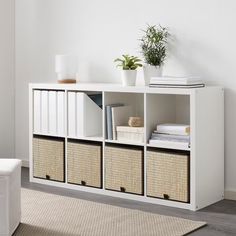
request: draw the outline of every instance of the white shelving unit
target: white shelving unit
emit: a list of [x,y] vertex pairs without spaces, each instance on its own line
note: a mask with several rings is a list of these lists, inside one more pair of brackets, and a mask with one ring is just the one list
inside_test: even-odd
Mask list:
[[[222,87],[211,86],[203,88],[189,89],[161,88],[137,87],[125,87],[115,84],[77,83],[79,84],[29,84],[29,108],[30,172],[30,181],[37,183],[100,194],[146,202],[187,209],[195,211],[214,203],[224,198],[224,91]],[[106,144],[116,144],[135,145],[144,148],[144,194],[143,196],[106,190],[104,187],[104,160],[103,163],[103,188],[99,189],[90,187],[86,187],[67,183],[67,149],[65,152],[65,183],[56,182],[33,177],[33,155],[32,144],[34,135],[57,137],[65,138],[65,149],[68,139],[74,139],[99,142],[103,144],[103,154]],[[146,152],[149,147],[156,148],[147,143],[152,132],[158,124],[167,122],[176,123],[189,123],[191,128],[191,147],[187,150],[190,154],[190,202],[186,203],[155,198],[146,196]],[[72,91],[88,93],[95,92],[101,94],[103,102],[102,121],[98,123],[102,128],[102,136],[88,137],[84,137],[68,136],[68,92]],[[132,106],[135,114],[144,118],[144,143],[122,142],[106,139],[105,111],[104,106],[113,103],[121,103]],[[45,94],[50,91],[60,92],[60,99],[64,96],[64,102],[56,108],[55,113],[63,117],[64,134],[62,135],[61,129],[58,125],[52,128],[58,132],[49,132],[51,128],[41,124],[35,117],[38,112],[39,107],[34,107],[39,105],[40,100],[35,100],[33,95],[36,90]],[[43,114],[43,119],[48,118],[49,109],[47,114]],[[173,147],[168,146],[162,148],[170,149]],[[43,105],[48,104],[43,99]],[[54,97],[56,93],[52,93]]]

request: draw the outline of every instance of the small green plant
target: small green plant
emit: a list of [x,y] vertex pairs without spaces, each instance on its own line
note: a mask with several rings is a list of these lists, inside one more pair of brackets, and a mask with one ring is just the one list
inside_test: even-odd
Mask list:
[[123,58],[122,59],[120,58],[115,59],[114,62],[118,62],[117,67],[122,67],[123,70],[135,70],[139,67],[142,67],[141,61],[142,60],[137,57],[128,55],[122,55]]
[[142,54],[145,60],[145,63],[155,66],[161,66],[166,58],[167,44],[167,40],[170,35],[167,29],[161,26],[155,26],[157,25],[152,26],[148,25],[146,30],[143,30],[145,34],[141,39],[141,46]]

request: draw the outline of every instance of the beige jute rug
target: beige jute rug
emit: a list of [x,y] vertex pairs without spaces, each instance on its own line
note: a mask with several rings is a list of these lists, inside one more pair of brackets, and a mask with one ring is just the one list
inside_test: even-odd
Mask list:
[[35,191],[26,189],[22,189],[22,222],[13,236],[49,236],[53,235],[58,236],[74,235],[89,236],[159,236],[174,236],[185,235],[205,225],[205,222],[200,222],[148,213],[146,212],[124,208],[83,200]]

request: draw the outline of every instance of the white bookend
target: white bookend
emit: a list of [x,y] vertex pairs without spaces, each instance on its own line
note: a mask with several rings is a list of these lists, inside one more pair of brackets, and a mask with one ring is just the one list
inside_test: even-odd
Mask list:
[[91,99],[90,99],[88,95],[84,93],[77,93],[77,137],[102,136],[102,109]]
[[39,90],[34,90],[34,110],[33,114],[34,122],[33,126],[34,128],[34,133],[40,133],[41,131],[41,91]]
[[130,106],[122,106],[120,107],[113,107],[111,108],[112,114],[112,126],[113,136],[113,140],[116,140],[117,138],[116,131],[116,127],[119,126],[123,126],[128,125],[128,121],[130,116],[132,116],[132,107]]
[[49,124],[48,119],[48,91],[44,90],[43,92],[42,90],[41,97],[41,110],[42,108],[41,113],[41,132],[44,134],[48,134],[48,122]]
[[61,136],[64,136],[65,134],[65,92],[59,91],[57,93],[57,134]]
[[57,133],[57,117],[56,119],[57,113],[57,96],[56,91],[49,91],[49,110],[48,108],[49,112],[49,134],[54,135],[58,134]]
[[68,92],[68,136],[73,137],[75,137],[77,132],[76,124],[77,119],[76,108],[77,99],[76,92]]

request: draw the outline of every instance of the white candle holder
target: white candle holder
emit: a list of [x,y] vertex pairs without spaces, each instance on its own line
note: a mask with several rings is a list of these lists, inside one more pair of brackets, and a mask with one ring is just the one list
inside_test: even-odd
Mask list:
[[77,56],[73,55],[56,55],[55,60],[55,71],[57,74],[57,79],[59,83],[76,83],[77,71],[78,64],[77,60]]

